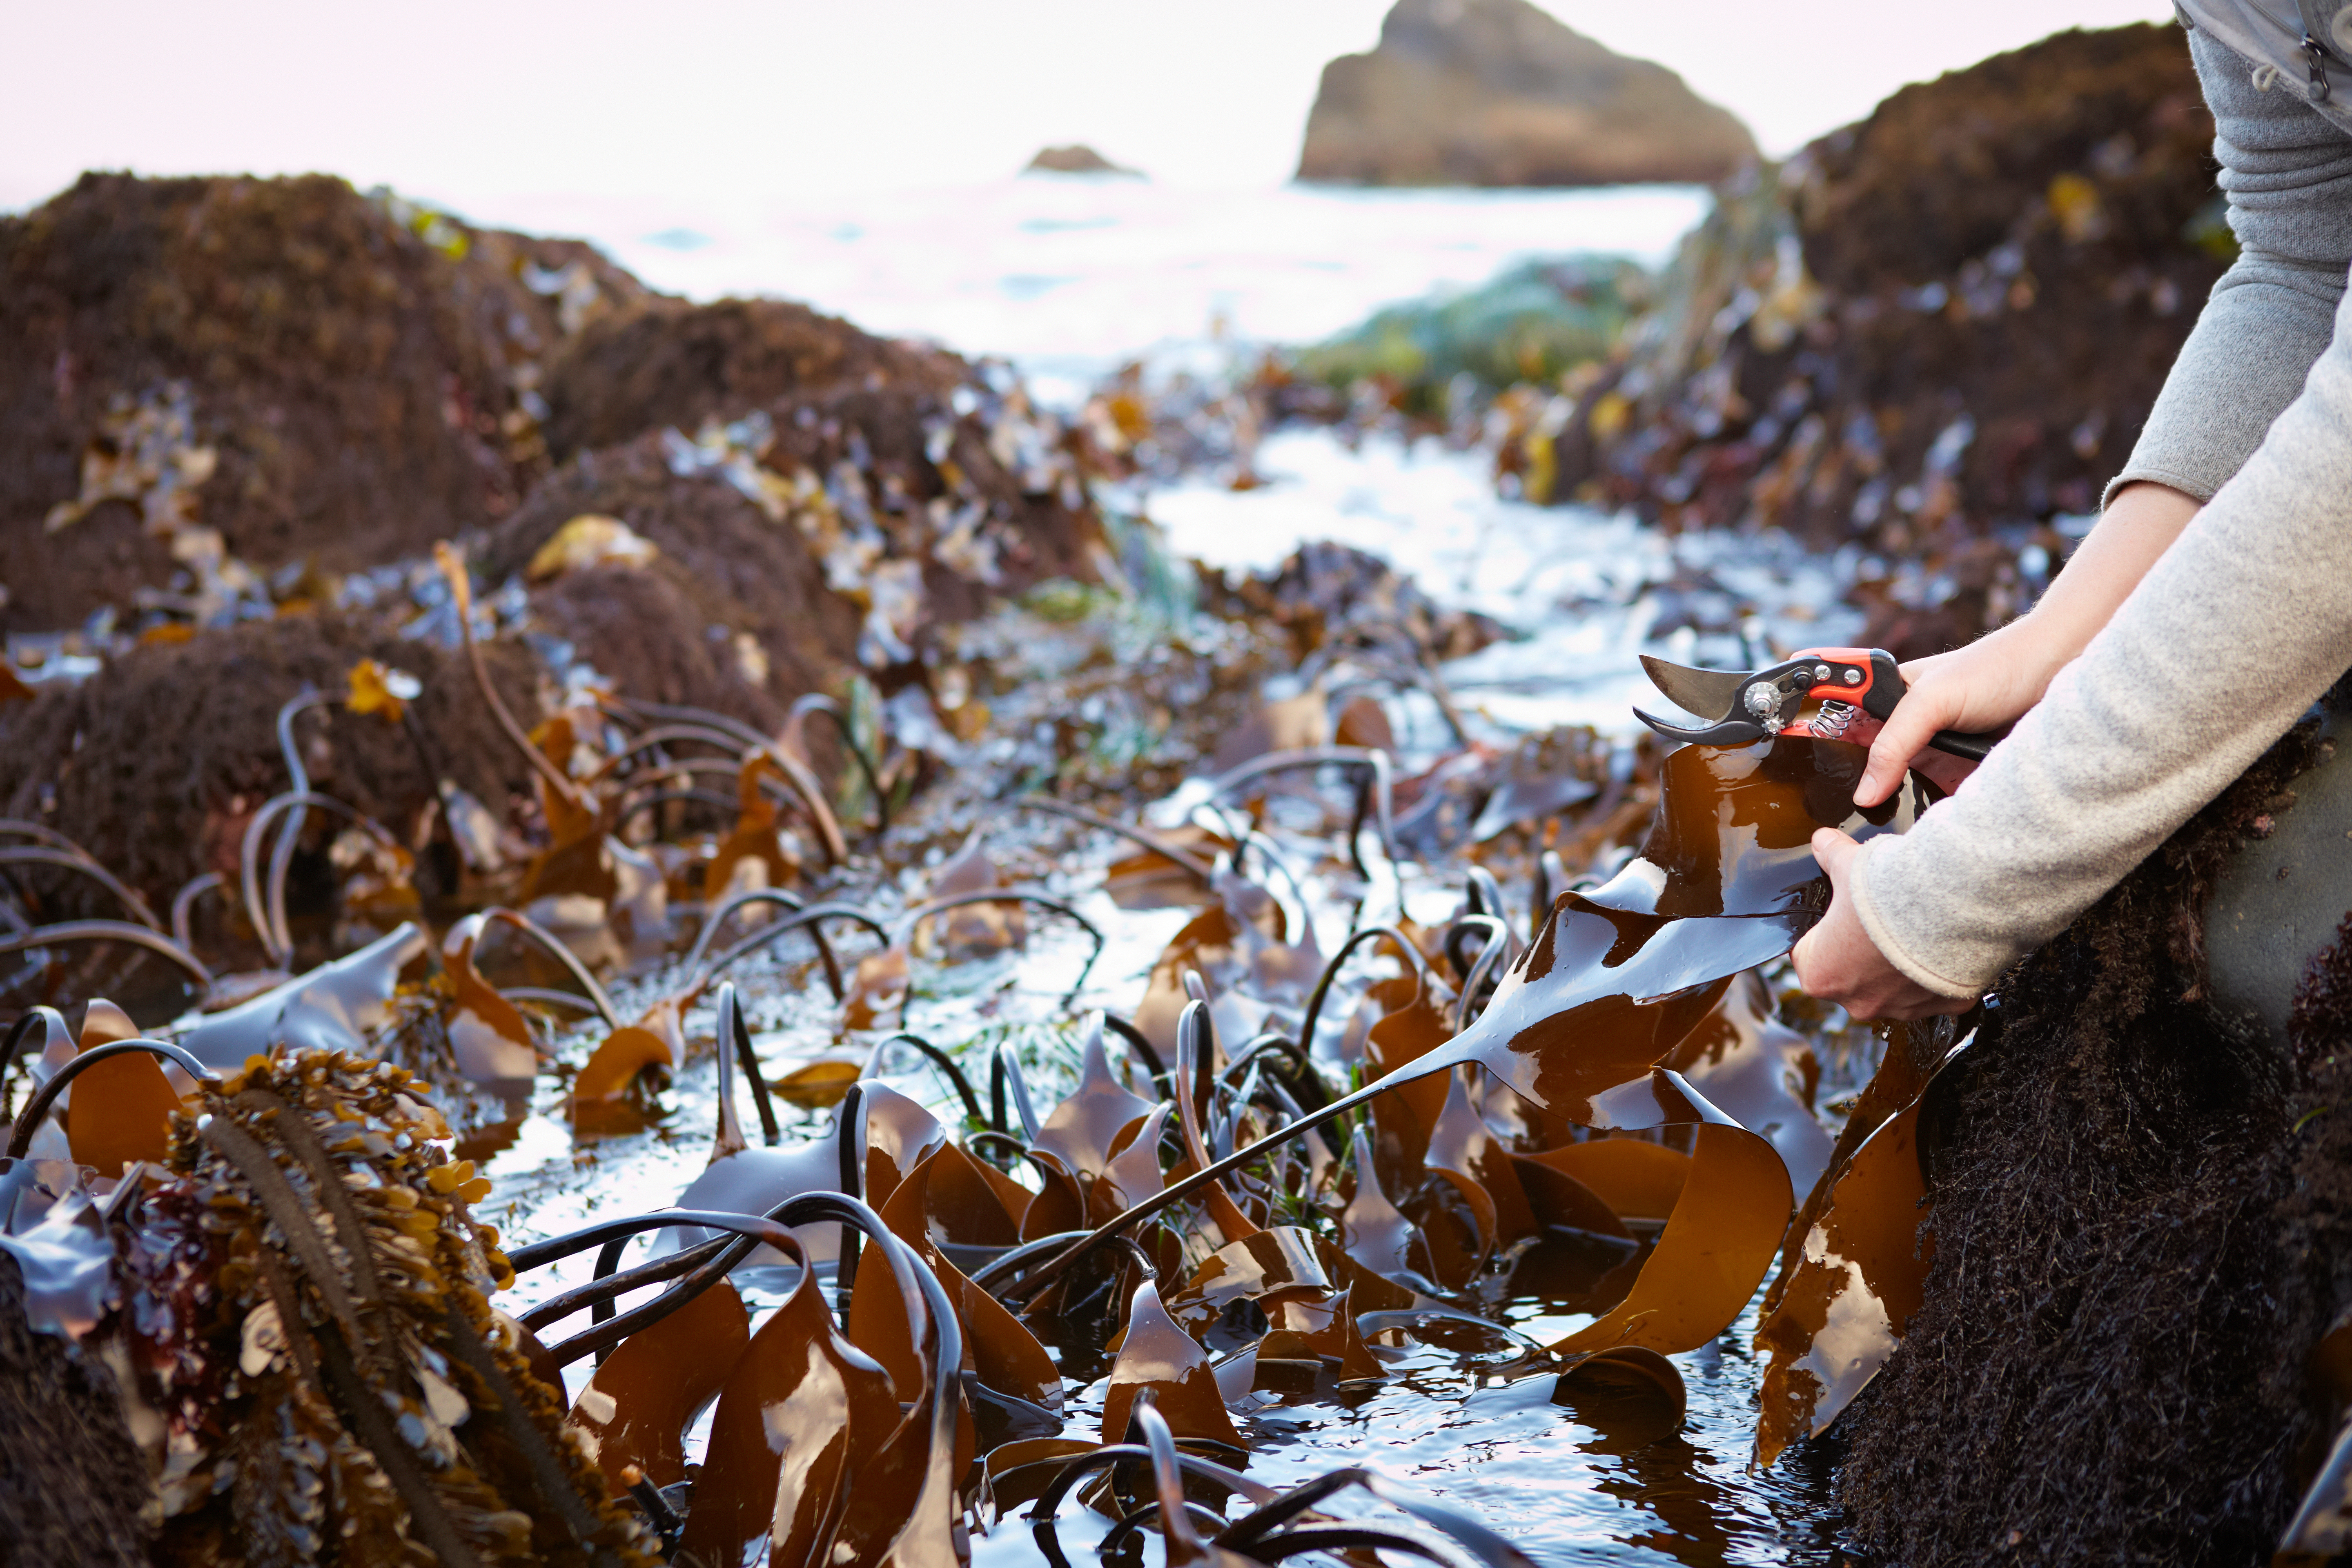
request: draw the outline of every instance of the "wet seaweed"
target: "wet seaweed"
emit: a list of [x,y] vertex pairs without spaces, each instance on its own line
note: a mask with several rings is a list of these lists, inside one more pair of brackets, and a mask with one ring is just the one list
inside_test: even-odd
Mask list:
[[2265,1561],[2277,1544],[2320,1427],[2301,1363],[2336,1310],[2306,1275],[2341,1250],[2283,1248],[2279,1212],[2339,1153],[2333,1134],[2294,1130],[2305,1095],[2276,1052],[2221,1027],[2201,1004],[2198,912],[2211,879],[2308,759],[2309,734],[2294,733],[2075,924],[2004,979],[1927,1152],[1933,1255],[1903,1344],[1843,1418],[1841,1489],[1862,1542],[1905,1563],[2144,1561],[2207,1564]]

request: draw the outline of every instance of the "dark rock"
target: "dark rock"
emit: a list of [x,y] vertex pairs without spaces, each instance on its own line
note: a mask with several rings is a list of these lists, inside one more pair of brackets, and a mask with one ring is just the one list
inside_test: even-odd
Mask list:
[[1024,172],[1076,174],[1102,174],[1137,177],[1140,172],[1114,163],[1088,145],[1075,143],[1041,149],[1031,160]]
[[1206,604],[1214,611],[1282,629],[1289,637],[1300,661],[1331,648],[1365,647],[1401,652],[1416,663],[1434,664],[1466,657],[1508,635],[1497,622],[1477,612],[1443,609],[1412,579],[1375,554],[1333,541],[1310,541],[1270,572],[1253,574],[1230,586],[1220,577],[1208,580]]
[[1383,21],[1380,45],[1370,54],[1342,56],[1327,64],[1307,124],[1297,178],[1357,184],[1573,186],[1629,183],[1717,181],[1757,155],[1752,137],[1732,114],[1696,97],[1674,72],[1650,62],[1626,58],[1572,31],[1526,0],[1400,0]]
[[[413,840],[439,773],[504,817],[531,795],[525,762],[496,729],[460,655],[403,636],[417,558],[439,539],[473,535],[472,571],[484,593],[527,575],[541,547],[583,512],[621,519],[659,552],[648,564],[581,563],[532,580],[530,626],[572,645],[625,696],[712,708],[772,729],[799,694],[838,688],[857,669],[903,685],[930,625],[964,619],[1047,576],[1093,577],[1101,533],[1064,432],[1003,374],[779,300],[692,306],[657,297],[582,246],[468,228],[326,179],[157,181],[95,175],[25,217],[0,219],[0,549],[9,632],[74,626],[103,605],[125,613],[179,570],[171,542],[216,530],[234,564],[311,563],[242,606],[277,618],[87,641],[107,662],[86,682],[0,707],[0,815],[36,819],[73,837],[159,906],[199,870],[235,871],[241,828],[255,805],[288,786],[274,726],[278,707],[306,685],[337,690],[362,656],[409,670],[425,683],[415,714],[432,759],[396,726],[341,714],[304,721],[305,742],[326,733],[312,784]],[[52,510],[84,489],[84,461],[135,417],[159,479],[46,530]],[[508,705],[531,722],[541,675],[527,649],[505,638],[488,651]],[[58,888],[56,916],[119,912],[71,902],[89,889]],[[399,564],[371,584],[334,574]],[[117,394],[141,401],[130,416],[109,412]]]
[[[475,230],[326,177],[140,179],[94,174],[24,216],[0,219],[0,548],[1,625],[11,632],[70,628],[103,605],[129,613],[136,588],[164,586],[176,568],[171,537],[184,525],[217,530],[229,554],[266,568],[304,561],[333,572],[385,562],[511,511],[543,462],[533,412],[541,357],[601,309],[646,291],[581,244]],[[44,522],[86,492],[85,477],[144,432],[172,484],[137,484],[51,531]]]
[[[35,700],[0,706],[0,816],[37,820],[71,837],[162,910],[183,883],[204,869],[223,870],[234,889],[241,833],[254,808],[289,785],[275,726],[279,708],[306,687],[341,691],[352,664],[369,656],[416,676],[424,687],[412,712],[430,751],[430,766],[503,816],[510,796],[529,796],[530,766],[495,726],[462,657],[356,616],[317,615],[278,617],[129,649],[79,686],[46,688]],[[334,712],[299,721],[313,786],[376,818],[405,840],[436,795],[436,779],[411,732],[382,719]],[[537,716],[536,673],[524,648],[504,641],[485,650],[504,700],[529,723]],[[86,885],[59,881],[49,918],[121,915]],[[324,814],[312,814],[316,828],[331,832]]]
[[90,1353],[67,1339],[31,1330],[26,1321],[22,1278],[15,1259],[0,1253],[0,1419],[14,1439],[0,1447],[0,1562],[26,1565],[73,1563],[87,1568],[134,1568],[150,1561],[147,1546],[154,1531],[141,1518],[152,1494],[146,1466],[127,1427],[113,1375]]
[[[566,521],[587,512],[618,518],[661,552],[648,568],[570,574],[537,593],[538,614],[634,696],[712,707],[765,725],[796,695],[836,687],[848,669],[878,667],[862,609],[877,566],[906,563],[920,578],[919,624],[971,618],[998,593],[1014,593],[1049,576],[1094,577],[1101,529],[1056,426],[951,353],[869,335],[845,322],[786,302],[727,300],[700,308],[658,303],[588,328],[550,367],[548,439],[562,463],[492,534],[481,566],[493,582],[521,574]],[[740,635],[758,643],[752,669],[719,646]]]
[[784,399],[801,402],[826,394],[855,390],[942,398],[971,376],[970,367],[953,356],[866,333],[847,322],[786,300],[730,299],[702,307],[660,299],[593,322],[550,361],[546,380],[548,447],[559,463],[584,450],[620,445],[649,430],[674,426],[690,434],[707,418],[730,419]]
[[1958,1063],[1948,1116],[1923,1143],[1933,1198],[1920,1241],[1933,1251],[1922,1304],[1896,1353],[1835,1428],[1845,1439],[1838,1485],[1853,1532],[1873,1560],[1907,1564],[2264,1563],[2325,1447],[2326,1395],[2312,1374],[2312,1351],[2352,1295],[2352,1121],[2336,1114],[2352,1075],[2343,1002],[2352,973],[2352,940],[2321,953],[2295,1005],[2289,1050],[2218,1023],[2209,1006],[2199,911],[2237,846],[2294,796],[2280,792],[2312,756],[2308,727],[2290,735],[2069,929],[2004,976],[1998,1009]]
[[[1726,191],[1661,284],[1662,307],[1631,333],[1626,362],[1584,389],[1544,455],[1551,498],[1628,508],[1671,526],[1780,526],[1822,546],[1853,540],[1893,560],[1968,556],[1969,540],[2088,511],[2130,447],[2210,286],[2234,253],[2212,185],[2211,122],[2176,26],[2069,31],[1893,95],[1865,121]],[[1976,604],[1931,624],[1936,606],[1876,610],[1887,627],[1908,618],[1915,653],[1967,640],[2016,606],[1998,583],[1969,580]]]

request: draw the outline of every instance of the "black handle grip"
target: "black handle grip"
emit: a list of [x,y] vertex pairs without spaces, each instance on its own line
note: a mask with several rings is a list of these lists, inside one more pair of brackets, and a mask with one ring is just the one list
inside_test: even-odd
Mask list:
[[1929,744],[1932,748],[1965,760],[1980,763],[2004,732],[1966,732],[1940,731],[1930,739]]
[[[1891,654],[1875,648],[1870,654],[1872,668],[1871,682],[1862,703],[1864,711],[1883,721],[1890,717],[1908,689]],[[1966,732],[1940,730],[1929,739],[1929,747],[1964,760],[1979,763],[2005,732]]]

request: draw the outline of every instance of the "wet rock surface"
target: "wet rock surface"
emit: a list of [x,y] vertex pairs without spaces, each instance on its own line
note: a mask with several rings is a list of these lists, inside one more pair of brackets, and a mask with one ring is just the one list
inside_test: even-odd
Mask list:
[[1524,0],[1400,0],[1383,21],[1380,44],[1370,54],[1341,56],[1327,65],[1307,129],[1297,176],[1302,180],[1368,184],[1580,185],[1656,182],[1714,182],[1755,156],[1754,141],[1734,115],[1696,96],[1674,72],[1651,62],[1626,58],[1574,32]]

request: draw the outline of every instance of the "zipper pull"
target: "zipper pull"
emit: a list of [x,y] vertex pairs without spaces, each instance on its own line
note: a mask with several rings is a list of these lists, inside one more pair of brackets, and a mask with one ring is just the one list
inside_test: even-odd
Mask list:
[[2332,87],[2326,73],[2327,52],[2306,27],[2302,39],[2301,47],[2308,62],[2309,71],[2308,100],[2314,103],[2328,101],[2332,96]]

